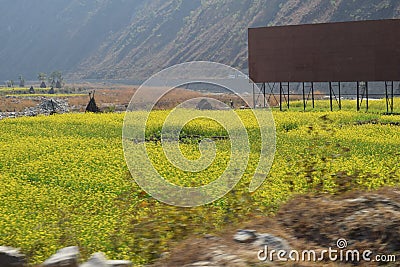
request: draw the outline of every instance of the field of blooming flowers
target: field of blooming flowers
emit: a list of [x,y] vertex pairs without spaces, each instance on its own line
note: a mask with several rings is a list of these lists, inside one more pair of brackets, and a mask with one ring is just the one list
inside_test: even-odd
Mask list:
[[[274,162],[267,179],[257,192],[249,193],[247,189],[257,162],[256,148],[259,138],[256,131],[252,131],[252,119],[244,119],[253,146],[248,167],[241,182],[233,191],[214,203],[194,208],[180,208],[166,205],[153,199],[137,186],[130,175],[124,159],[121,137],[124,114],[68,114],[42,117],[7,119],[0,122],[0,245],[20,247],[32,263],[41,262],[61,247],[75,245],[80,247],[84,258],[96,251],[104,251],[109,258],[130,259],[137,265],[146,264],[157,258],[172,245],[188,236],[214,232],[232,224],[276,211],[281,203],[297,193],[327,193],[336,194],[356,188],[367,190],[387,185],[394,186],[400,182],[400,133],[399,129],[400,117],[350,111],[332,112],[307,112],[273,112],[276,125],[277,148]],[[182,184],[207,183],[224,169],[229,158],[229,140],[217,140],[217,160],[200,175],[195,173],[189,174],[173,169],[162,155],[161,146],[157,139],[162,120],[167,115],[168,111],[154,111],[148,124],[149,151],[154,153],[153,161],[168,179]],[[220,125],[206,120],[200,120],[184,127],[186,135],[219,136],[226,134]],[[195,158],[199,156],[198,143],[188,141],[181,143],[182,154]],[[237,111],[242,118],[249,118],[250,110]]]

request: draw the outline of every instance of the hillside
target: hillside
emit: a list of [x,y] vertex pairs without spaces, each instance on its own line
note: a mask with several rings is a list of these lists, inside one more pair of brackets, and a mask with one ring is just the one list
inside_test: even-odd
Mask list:
[[0,79],[7,80],[12,79],[16,80],[20,73],[29,79],[35,79],[38,72],[48,72],[58,69],[69,74],[69,78],[114,79],[145,79],[158,70],[176,63],[194,60],[209,60],[224,63],[245,70],[247,66],[247,28],[260,26],[369,19],[400,18],[400,2],[396,0],[351,0],[326,1],[322,0],[271,0],[245,1],[223,0],[216,1],[206,0],[193,0],[189,1],[177,0],[99,0],[95,1],[79,0],[42,0],[40,4],[27,0],[1,0],[0,4],[4,7],[0,21],[1,25],[0,32],[1,39],[0,56]]

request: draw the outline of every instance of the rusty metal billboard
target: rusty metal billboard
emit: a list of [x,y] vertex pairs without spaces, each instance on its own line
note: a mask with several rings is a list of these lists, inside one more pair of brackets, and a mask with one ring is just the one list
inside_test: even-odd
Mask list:
[[249,74],[252,81],[257,83],[268,82],[322,82],[379,81],[400,81],[400,19],[347,22],[282,26],[255,28],[250,28],[248,33],[249,49]]

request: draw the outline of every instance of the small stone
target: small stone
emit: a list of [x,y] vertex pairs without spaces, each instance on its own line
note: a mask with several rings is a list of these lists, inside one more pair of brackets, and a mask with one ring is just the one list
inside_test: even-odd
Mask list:
[[345,202],[352,203],[363,203],[367,201],[367,199],[363,197],[359,197],[359,198],[352,199],[348,199],[344,200]]
[[42,264],[43,267],[78,267],[79,250],[78,247],[74,246],[73,247],[69,247],[63,248],[59,250]]
[[231,262],[237,259],[237,256],[233,255],[226,255],[224,259],[226,261]]
[[13,247],[0,246],[0,266],[3,267],[23,267],[25,263],[25,257],[24,255],[20,253],[19,249],[11,248]]
[[212,250],[211,254],[216,256],[221,255],[225,254],[223,253],[225,252],[219,249],[217,249],[213,251]]
[[257,246],[266,246],[271,247],[278,250],[286,250],[286,251],[290,250],[290,248],[286,240],[283,239],[270,234],[259,234],[253,244]]
[[220,254],[222,255],[218,255],[212,258],[212,260],[218,263],[224,262],[227,263],[231,262],[237,259],[237,256],[228,254]]
[[132,266],[132,262],[125,260],[107,260],[106,262],[106,266],[109,267],[130,267]]
[[170,254],[170,252],[163,252],[162,254],[161,252],[160,258],[167,258]]
[[216,255],[212,257],[212,260],[216,262],[218,262],[224,260],[226,256],[225,254],[219,254],[221,255]]
[[100,252],[96,253],[95,252],[87,262],[79,266],[82,267],[130,267],[132,266],[132,262],[124,260],[107,260],[104,254]]
[[81,267],[107,267],[107,260],[104,254],[100,252],[96,253],[94,253],[87,262],[86,262],[79,266]]
[[207,234],[203,237],[206,239],[212,240],[216,240],[219,238],[213,235]]
[[236,234],[234,236],[234,240],[241,243],[250,243],[254,242],[257,238],[256,231],[254,230],[238,230]]
[[216,266],[214,264],[208,261],[198,261],[200,262],[196,262],[189,265],[187,266],[194,266],[192,267],[199,266],[203,267],[210,266],[208,267],[212,266]]

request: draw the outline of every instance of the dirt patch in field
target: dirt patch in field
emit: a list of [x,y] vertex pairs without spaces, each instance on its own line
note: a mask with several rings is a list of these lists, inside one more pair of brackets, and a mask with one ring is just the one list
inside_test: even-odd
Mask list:
[[[101,111],[106,112],[125,111],[132,97],[137,89],[137,86],[126,86],[111,88],[93,87],[81,88],[71,91],[71,95],[69,97],[67,92],[63,97],[57,97],[57,95],[37,96],[32,95],[26,96],[0,96],[0,112],[22,112],[27,108],[36,107],[44,98],[49,99],[62,99],[68,102],[69,109],[74,112],[84,112],[89,100],[89,92],[95,91],[95,100]],[[210,97],[221,101],[229,106],[231,99],[235,108],[239,108],[244,106],[244,103],[241,98],[235,95],[221,94],[207,94],[200,92],[178,88],[173,90],[172,90],[158,101],[154,109],[171,109],[184,102],[187,100],[199,97]],[[152,88],[148,88],[150,94],[154,90]],[[83,95],[73,95],[77,93],[82,94]]]
[[12,97],[0,97],[0,112],[20,112],[24,111],[24,109],[29,107],[33,107],[39,104],[41,102],[38,100],[27,99]]

